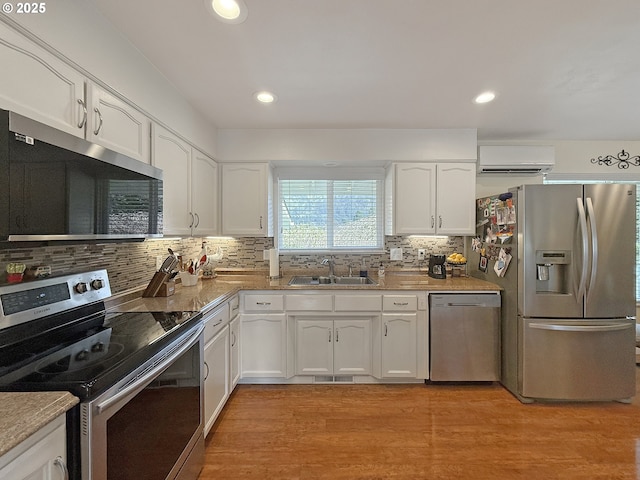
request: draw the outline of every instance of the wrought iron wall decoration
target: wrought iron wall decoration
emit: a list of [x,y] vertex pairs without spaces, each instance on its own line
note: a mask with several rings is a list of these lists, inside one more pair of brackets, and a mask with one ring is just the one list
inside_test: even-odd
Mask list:
[[598,158],[592,158],[591,163],[600,165],[604,165],[609,166],[616,165],[620,169],[627,169],[631,166],[640,166],[640,155],[632,156],[627,152],[624,149],[615,156],[611,155],[602,156],[598,156]]

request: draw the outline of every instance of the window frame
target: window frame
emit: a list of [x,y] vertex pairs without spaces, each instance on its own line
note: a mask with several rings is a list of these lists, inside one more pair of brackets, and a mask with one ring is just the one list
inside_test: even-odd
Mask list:
[[[274,244],[279,251],[288,254],[327,254],[364,253],[371,254],[384,252],[385,236],[385,168],[345,167],[281,167],[274,170],[274,219],[275,227]],[[365,180],[377,180],[377,198],[376,213],[378,232],[376,241],[377,245],[370,247],[363,246],[359,247],[342,247],[294,249],[281,247],[281,231],[282,213],[280,180],[328,180],[332,181]]]

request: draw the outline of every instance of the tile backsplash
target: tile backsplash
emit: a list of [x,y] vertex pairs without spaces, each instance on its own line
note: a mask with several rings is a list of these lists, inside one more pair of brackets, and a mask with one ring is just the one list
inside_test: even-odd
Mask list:
[[[28,266],[49,265],[54,275],[86,270],[107,268],[113,293],[118,293],[146,285],[155,271],[157,258],[167,257],[169,248],[187,258],[195,258],[200,253],[202,238],[176,239],[149,240],[142,242],[67,245],[38,247],[5,248],[0,251],[0,270],[5,273],[7,264],[12,262],[23,263]],[[335,261],[336,274],[347,274],[350,265],[356,273],[363,259],[371,272],[375,272],[382,262],[387,270],[416,270],[426,268],[428,260],[418,261],[418,249],[425,249],[427,260],[430,254],[448,254],[455,251],[462,252],[464,247],[464,237],[408,237],[390,236],[385,238],[385,253],[364,254],[358,253],[331,254]],[[258,270],[268,272],[268,261],[263,260],[263,251],[273,248],[273,238],[244,237],[246,238],[206,238],[210,254],[219,246],[225,255],[215,268],[230,270]],[[280,268],[282,272],[304,269],[311,270],[326,270],[320,263],[328,254],[296,254],[280,254]],[[403,248],[403,261],[391,261],[389,255],[390,248]]]

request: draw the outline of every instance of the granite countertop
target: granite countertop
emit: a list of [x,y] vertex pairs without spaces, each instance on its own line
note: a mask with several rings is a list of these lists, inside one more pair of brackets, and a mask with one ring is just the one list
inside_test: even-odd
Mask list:
[[6,453],[43,427],[51,421],[71,408],[79,402],[78,398],[67,392],[0,392],[0,456]]
[[167,297],[141,298],[141,291],[128,294],[128,297],[116,297],[108,302],[107,308],[111,311],[198,311],[213,308],[227,300],[241,290],[263,290],[286,291],[314,290],[319,291],[331,290],[335,291],[358,290],[377,291],[404,290],[453,291],[500,291],[501,287],[493,283],[471,277],[457,277],[442,279],[429,278],[426,273],[410,271],[390,272],[381,278],[371,274],[371,278],[379,285],[304,286],[288,286],[293,275],[325,275],[326,272],[311,272],[307,271],[286,273],[280,278],[270,280],[265,272],[252,272],[235,272],[221,273],[210,279],[200,278],[195,286],[185,287],[178,283],[174,295]]

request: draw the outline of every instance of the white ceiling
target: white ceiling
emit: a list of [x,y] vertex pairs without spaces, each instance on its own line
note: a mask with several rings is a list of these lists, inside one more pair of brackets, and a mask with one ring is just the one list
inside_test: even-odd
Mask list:
[[[525,140],[640,140],[640,0],[245,0],[249,13],[245,23],[234,25],[219,22],[207,13],[202,0],[92,0],[96,7],[218,128],[478,128],[478,141]],[[279,97],[275,104],[259,105],[251,98],[254,91],[269,89]],[[496,101],[477,106],[472,99],[487,88],[497,92]]]

